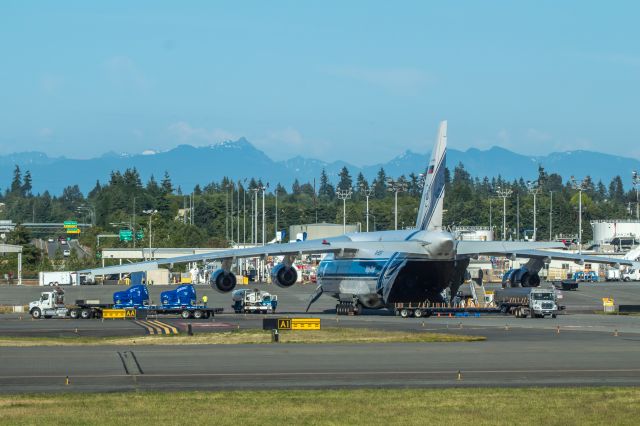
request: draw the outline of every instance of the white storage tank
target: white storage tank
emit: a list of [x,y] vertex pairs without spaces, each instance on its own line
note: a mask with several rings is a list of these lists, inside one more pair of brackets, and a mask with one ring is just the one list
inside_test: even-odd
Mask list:
[[605,220],[591,221],[591,224],[593,232],[593,240],[595,244],[609,243],[615,238],[625,237],[640,238],[640,221],[634,220],[621,219],[619,220]]

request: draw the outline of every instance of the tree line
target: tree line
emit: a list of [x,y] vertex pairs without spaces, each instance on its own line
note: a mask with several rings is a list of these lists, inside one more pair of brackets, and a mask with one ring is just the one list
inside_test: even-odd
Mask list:
[[[77,185],[69,185],[58,195],[32,193],[32,175],[16,166],[10,187],[0,194],[0,203],[4,203],[0,217],[18,222],[59,222],[74,220],[95,225],[83,230],[79,237],[81,243],[95,253],[102,247],[130,247],[134,244],[158,247],[227,247],[235,243],[250,243],[256,238],[252,234],[256,194],[258,202],[258,243],[262,243],[262,198],[264,193],[266,241],[271,241],[275,237],[277,204],[277,230],[288,230],[290,225],[321,222],[343,223],[343,200],[336,195],[339,190],[347,193],[346,208],[347,223],[360,223],[362,231],[366,230],[366,200],[369,196],[369,231],[394,229],[394,194],[390,179],[382,167],[370,183],[360,172],[354,179],[346,167],[342,169],[334,186],[324,169],[316,182],[300,182],[296,179],[289,189],[280,184],[270,186],[257,178],[237,181],[229,177],[202,186],[198,184],[188,193],[173,183],[166,171],[159,181],[152,175],[144,184],[137,170],[113,171],[106,182],[97,181],[93,189],[84,195]],[[522,179],[507,181],[500,176],[479,178],[471,176],[461,163],[452,170],[445,169],[444,226],[493,226],[497,239],[502,235],[502,215],[503,199],[497,197],[498,188],[507,189],[512,193],[506,200],[507,235],[509,239],[521,239],[525,231],[533,229],[533,187]],[[549,174],[539,165],[536,183],[537,239],[546,239],[557,234],[577,234],[578,191],[558,174]],[[583,241],[591,239],[589,220],[635,217],[635,191],[625,190],[621,177],[616,175],[607,186],[602,182],[594,182],[587,176],[582,183]],[[414,227],[422,189],[423,175],[412,174],[391,179],[396,188],[402,188],[398,195],[398,228]],[[97,236],[101,234],[117,234],[121,229],[142,230],[145,236],[134,242],[123,242],[116,238],[101,238],[99,248]],[[49,235],[31,235],[21,226],[7,237],[7,241],[27,245],[32,237]],[[39,269],[46,260],[37,250],[30,249],[25,261],[26,268]],[[87,265],[99,262],[95,257],[81,261],[73,254],[67,261]]]

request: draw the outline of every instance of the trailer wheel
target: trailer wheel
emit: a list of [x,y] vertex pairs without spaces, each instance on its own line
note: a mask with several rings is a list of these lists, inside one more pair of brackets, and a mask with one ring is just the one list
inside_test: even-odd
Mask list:
[[89,309],[82,309],[80,313],[80,317],[83,319],[90,319],[92,316],[92,311]]
[[211,313],[207,311],[208,312],[204,312],[204,318],[206,319],[210,318],[211,314]]
[[406,318],[410,316],[411,312],[408,309],[404,308],[400,310],[400,315],[402,318]]
[[78,319],[80,315],[80,313],[78,309],[71,309],[69,313],[70,317],[73,319]]
[[181,313],[181,317],[184,319],[189,319],[191,315],[191,313],[190,311],[185,309]]
[[40,308],[34,308],[31,312],[32,317],[35,319],[40,319],[42,315]]
[[194,318],[197,319],[202,319],[204,315],[204,313],[200,310],[195,310],[193,313]]
[[414,312],[414,316],[417,318],[421,318],[423,315],[423,313],[421,309],[416,309]]

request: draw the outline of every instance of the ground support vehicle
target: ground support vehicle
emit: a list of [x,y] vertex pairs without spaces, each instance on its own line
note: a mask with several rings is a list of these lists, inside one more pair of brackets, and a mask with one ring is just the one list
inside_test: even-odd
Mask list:
[[552,281],[552,284],[556,289],[566,291],[577,291],[579,286],[578,282],[574,280],[562,280],[560,281]]
[[597,282],[599,281],[599,277],[597,273],[593,271],[589,271],[585,272],[581,271],[578,271],[574,273],[573,278],[575,281],[581,282]]
[[556,317],[558,310],[556,289],[541,288],[537,287],[513,287],[496,290],[494,294],[494,304],[501,312],[512,314],[519,318],[524,318],[528,316],[532,318],[543,318],[546,316]]
[[[192,318],[197,319],[208,318],[222,312],[222,308],[211,308],[203,304],[195,304],[195,298],[186,303],[178,297],[173,302],[159,305],[149,305],[149,296],[147,287],[143,285],[135,285],[126,290],[115,292],[113,296],[114,303],[101,303],[97,300],[76,300],[74,304],[69,305],[65,304],[64,291],[58,286],[52,291],[42,292],[39,300],[29,303],[29,312],[34,319],[55,317],[60,318],[78,318],[85,319],[106,317],[114,310],[124,311],[126,318],[143,318],[156,315],[178,315],[184,319]],[[163,293],[177,292],[180,288]]]
[[627,282],[632,281],[640,281],[640,269],[632,269],[622,274],[622,279]]
[[622,280],[622,275],[620,270],[616,268],[608,268],[605,273],[605,277],[606,281],[618,281]]
[[232,307],[235,313],[272,313],[276,311],[277,305],[277,296],[258,289],[241,289],[233,292],[232,297],[233,303]]

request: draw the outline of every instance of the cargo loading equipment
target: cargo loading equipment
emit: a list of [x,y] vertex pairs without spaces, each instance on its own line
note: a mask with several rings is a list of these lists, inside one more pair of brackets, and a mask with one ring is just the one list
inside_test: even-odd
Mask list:
[[161,292],[161,305],[150,305],[147,285],[134,285],[123,291],[118,291],[113,294],[113,303],[104,304],[96,300],[77,300],[71,305],[66,305],[64,299],[64,292],[59,286],[52,291],[42,292],[39,300],[29,303],[29,312],[34,319],[55,317],[60,318],[84,319],[97,318],[102,318],[114,310],[133,312],[132,316],[127,315],[126,317],[146,317],[150,315],[178,315],[184,319],[192,318],[197,319],[209,318],[224,310],[220,308],[211,308],[197,302],[195,289],[191,284],[179,286],[175,289]]

